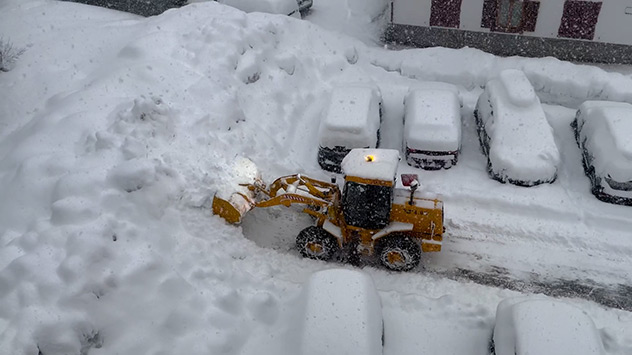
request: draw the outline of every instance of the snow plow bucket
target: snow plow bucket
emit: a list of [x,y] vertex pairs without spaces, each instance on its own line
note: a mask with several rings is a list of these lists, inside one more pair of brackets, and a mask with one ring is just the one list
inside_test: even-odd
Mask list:
[[212,205],[213,213],[225,219],[229,223],[236,224],[240,223],[242,218],[245,213],[252,209],[252,205],[245,197],[238,193],[235,193],[227,200],[221,198],[216,195],[214,196]]
[[243,215],[253,208],[255,204],[256,190],[255,185],[259,186],[263,184],[258,170],[255,164],[250,160],[246,158],[239,158],[233,165],[228,177],[227,178],[228,182],[222,186],[219,187],[213,198],[212,207],[213,214],[220,216],[229,223],[234,224],[240,223]]

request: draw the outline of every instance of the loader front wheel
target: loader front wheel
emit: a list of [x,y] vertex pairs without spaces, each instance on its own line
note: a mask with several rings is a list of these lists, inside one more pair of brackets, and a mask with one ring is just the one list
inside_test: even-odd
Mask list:
[[421,250],[419,245],[414,240],[407,236],[401,235],[397,235],[395,236],[388,236],[382,241],[378,251],[380,260],[383,265],[389,269],[395,271],[408,271],[414,268],[419,264],[421,256]]
[[302,230],[297,236],[296,243],[297,248],[303,257],[319,260],[323,260],[325,261],[330,260],[338,248],[338,244],[334,236],[320,227],[315,226],[311,226]]

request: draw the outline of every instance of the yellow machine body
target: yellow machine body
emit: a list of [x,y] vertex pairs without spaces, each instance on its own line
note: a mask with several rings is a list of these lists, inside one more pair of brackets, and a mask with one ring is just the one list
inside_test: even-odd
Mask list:
[[[338,248],[344,249],[350,245],[362,255],[373,256],[379,249],[380,244],[395,235],[399,238],[406,238],[415,242],[422,252],[440,252],[444,232],[443,217],[443,202],[436,198],[427,198],[413,188],[395,188],[395,177],[389,180],[350,175],[345,175],[345,187],[342,193],[337,184],[322,181],[297,174],[278,178],[267,188],[261,181],[251,184],[241,184],[247,188],[248,193],[234,192],[228,200],[215,195],[213,201],[213,213],[223,218],[230,223],[239,223],[246,212],[254,207],[290,206],[295,204],[306,205],[302,211],[316,218],[315,226],[324,230],[337,241]],[[378,207],[384,209],[380,217],[385,220],[376,228],[364,227],[363,222],[372,223],[370,220],[353,223],[354,208],[370,208],[373,200],[369,196],[368,200],[345,199],[344,195],[349,193],[353,186],[360,186],[359,191],[374,189],[380,192],[376,198],[388,199]],[[309,242],[305,244],[308,252],[320,253],[324,246],[318,243]],[[402,257],[396,253],[382,254],[383,263]],[[361,210],[357,215],[364,216]]]

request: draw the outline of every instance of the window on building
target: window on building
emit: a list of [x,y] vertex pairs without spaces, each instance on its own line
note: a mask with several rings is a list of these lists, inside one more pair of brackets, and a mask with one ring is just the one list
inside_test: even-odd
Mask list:
[[531,32],[535,31],[539,9],[540,1],[528,0],[484,0],[481,27],[488,28],[492,31],[513,33],[522,32]]
[[592,40],[594,38],[595,30],[602,4],[602,2],[582,1],[572,0],[574,1],[565,1],[562,18],[558,33],[558,37]]
[[430,20],[430,26],[459,28],[460,24],[460,16],[462,0],[432,0]]

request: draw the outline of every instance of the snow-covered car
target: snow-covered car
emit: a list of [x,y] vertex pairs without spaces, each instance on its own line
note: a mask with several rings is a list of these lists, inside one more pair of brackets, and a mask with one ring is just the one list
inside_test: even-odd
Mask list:
[[[215,0],[219,2],[241,10],[245,12],[260,12],[276,14],[283,14],[295,17],[300,17],[301,8],[298,4],[302,1],[292,0]],[[304,7],[308,4],[299,4]]]
[[582,152],[582,161],[585,173],[590,179],[592,193],[599,199],[603,201],[617,204],[632,205],[632,138],[632,104],[626,103],[603,101],[587,101],[580,106],[577,112],[575,120],[571,124],[574,129],[577,143]]
[[343,354],[382,355],[384,326],[383,325],[381,300],[370,275],[359,270],[339,269],[330,269],[316,272],[312,274],[303,289],[302,298],[304,309],[302,313],[300,345],[299,355]]
[[432,89],[412,89],[407,95],[404,102],[405,107],[404,130],[404,145],[406,161],[411,166],[432,170],[451,167],[457,163],[461,145],[461,122],[460,101],[458,97],[458,91],[452,90]]
[[372,86],[355,85],[334,88],[332,92],[328,107],[325,111],[320,124],[318,140],[319,141],[318,162],[323,169],[334,172],[341,172],[340,164],[345,156],[354,148],[376,148],[379,144],[379,132],[381,120],[381,95],[378,89]]
[[555,182],[560,161],[560,155],[554,139],[553,129],[548,122],[539,99],[536,95],[532,85],[521,70],[509,69],[501,72],[498,78],[490,80],[479,98],[474,112],[481,148],[487,159],[487,168],[491,177],[503,183],[507,182],[521,186],[531,186]]
[[517,297],[503,300],[498,305],[496,315],[496,321],[490,345],[492,355],[603,355],[604,351],[601,337],[596,328],[592,319],[582,310],[570,304],[557,300],[542,298]]

